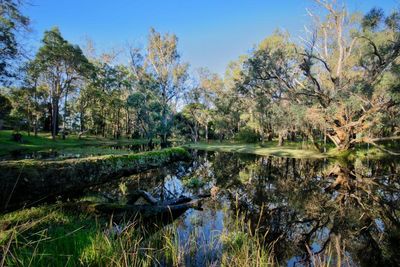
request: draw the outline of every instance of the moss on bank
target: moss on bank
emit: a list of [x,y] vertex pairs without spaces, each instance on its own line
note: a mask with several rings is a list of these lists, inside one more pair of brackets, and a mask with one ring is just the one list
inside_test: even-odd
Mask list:
[[186,159],[190,156],[185,149],[180,147],[125,155],[108,155],[76,159],[69,159],[61,161],[49,161],[31,160],[9,161],[0,162],[0,169],[1,173],[0,178],[0,203],[4,203],[0,208],[5,209],[23,201],[31,201],[73,190],[78,190],[93,185],[101,183],[129,174],[138,173],[153,168],[159,167],[172,162]]

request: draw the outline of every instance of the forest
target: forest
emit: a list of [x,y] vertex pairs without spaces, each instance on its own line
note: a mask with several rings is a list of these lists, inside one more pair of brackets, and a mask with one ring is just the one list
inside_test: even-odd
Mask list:
[[[128,44],[105,51],[98,48],[89,36],[81,47],[64,38],[62,28],[54,27],[42,32],[40,45],[35,52],[26,47],[32,31],[32,21],[22,11],[26,1],[2,0],[0,4],[0,181],[0,266],[298,266],[395,266],[399,264],[400,218],[399,154],[400,150],[400,8],[393,6],[391,13],[375,6],[366,12],[350,12],[344,2],[332,0],[308,1],[316,7],[305,10],[309,23],[300,37],[279,28],[226,66],[225,75],[215,73],[205,67],[195,69],[183,60],[178,35],[149,28],[144,47]],[[149,228],[138,217],[144,220],[155,217],[162,222]],[[68,257],[51,258],[65,252]],[[193,252],[185,254],[184,248]]]
[[[378,7],[365,14],[349,14],[343,9],[334,9],[329,3],[321,2],[321,13],[327,14],[324,18],[310,13],[313,20],[313,26],[308,35],[301,37],[301,43],[295,43],[287,32],[277,31],[257,45],[249,54],[239,56],[237,60],[228,65],[224,78],[204,68],[189,76],[188,63],[181,62],[178,47],[178,37],[171,33],[163,34],[150,28],[146,48],[142,50],[131,46],[124,51],[130,64],[115,64],[119,51],[110,51],[98,55],[92,41],[88,40],[83,49],[65,40],[57,27],[43,33],[42,45],[32,59],[16,69],[12,60],[21,52],[13,32],[28,27],[29,19],[18,13],[17,5],[6,18],[12,26],[5,34],[10,39],[5,39],[1,75],[3,83],[1,121],[2,128],[23,131],[37,135],[38,131],[51,132],[53,139],[60,134],[64,139],[68,133],[89,134],[118,138],[123,136],[135,138],[158,139],[164,144],[171,138],[181,137],[195,142],[212,139],[223,141],[235,139],[247,142],[264,142],[277,138],[280,146],[286,141],[308,140],[319,150],[323,141],[333,144],[340,151],[348,150],[358,144],[367,143],[380,147],[378,142],[398,139],[399,133],[399,60],[400,47],[399,34],[399,13],[385,14]],[[11,79],[14,85],[6,86]]]

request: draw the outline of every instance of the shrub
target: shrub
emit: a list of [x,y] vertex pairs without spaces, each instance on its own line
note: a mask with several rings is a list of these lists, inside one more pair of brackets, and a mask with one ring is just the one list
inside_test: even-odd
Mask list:
[[259,141],[261,136],[253,129],[252,129],[248,127],[244,127],[240,129],[235,138],[238,142],[239,141],[247,143],[255,143]]

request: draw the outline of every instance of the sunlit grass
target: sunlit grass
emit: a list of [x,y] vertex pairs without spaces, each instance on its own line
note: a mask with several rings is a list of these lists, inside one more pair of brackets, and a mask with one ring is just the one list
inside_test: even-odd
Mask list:
[[[213,141],[208,143],[203,142],[186,144],[184,147],[202,150],[226,152],[244,153],[253,154],[264,156],[272,156],[294,158],[310,158],[314,159],[327,158],[346,158],[351,159],[360,158],[379,159],[392,156],[372,146],[371,147],[365,144],[357,146],[353,149],[343,152],[338,151],[332,144],[328,144],[324,153],[313,148],[311,144],[304,142],[287,142],[282,146],[278,146],[276,141],[267,142],[263,144],[247,144],[230,141],[221,142]],[[397,145],[395,149],[399,150]]]
[[208,143],[192,143],[185,145],[188,148],[192,148],[197,149],[214,151],[229,152],[246,153],[267,156],[271,155],[274,156],[296,158],[322,158],[327,157],[327,155],[318,151],[311,149],[309,145],[304,144],[300,143],[287,143],[286,145],[279,147],[276,142],[270,142],[263,144],[246,144],[231,142],[225,142],[221,143],[215,142]]
[[[85,136],[79,139],[77,135],[69,134],[64,141],[59,135],[55,140],[51,140],[51,135],[48,133],[40,133],[35,137],[31,132],[31,136],[28,136],[26,132],[20,132],[23,136],[23,142],[19,143],[11,140],[12,131],[8,130],[0,130],[0,155],[5,155],[15,150],[32,151],[47,150],[52,149],[64,152],[78,153],[113,154],[123,153],[125,151],[112,150],[103,146],[120,145],[145,144],[148,142],[143,139],[132,139],[122,138],[117,140],[95,136]],[[96,149],[89,147],[97,145]],[[157,140],[153,141],[157,143]]]

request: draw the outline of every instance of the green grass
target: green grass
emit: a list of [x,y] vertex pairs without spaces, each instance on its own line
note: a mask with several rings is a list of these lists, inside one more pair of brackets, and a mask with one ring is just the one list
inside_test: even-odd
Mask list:
[[317,151],[310,148],[304,144],[302,148],[302,143],[288,143],[281,147],[277,146],[277,143],[272,141],[262,144],[247,144],[232,142],[225,142],[221,143],[217,142],[203,143],[204,142],[196,143],[192,143],[184,145],[184,147],[197,149],[204,150],[214,151],[229,152],[246,153],[267,156],[271,155],[274,156],[296,158],[321,158],[328,157],[328,154],[321,153]]
[[[344,152],[338,152],[332,143],[327,146],[327,152],[323,153],[316,150],[311,146],[311,144],[299,142],[287,142],[282,146],[278,146],[276,141],[265,142],[264,144],[247,144],[231,141],[219,142],[215,141],[211,141],[208,143],[203,142],[186,144],[182,147],[211,151],[232,152],[254,154],[264,156],[271,156],[295,158],[310,158],[314,159],[325,158],[342,158],[353,159],[358,158],[381,159],[387,157],[392,157],[392,156],[375,147],[369,146],[366,144],[357,145],[355,149]],[[390,149],[395,151],[399,150],[398,146]]]
[[[204,248],[198,246],[196,241],[203,233],[193,230],[186,240],[180,241],[179,234],[177,230],[180,224],[179,220],[169,225],[148,232],[139,221],[128,221],[119,224],[120,228],[117,230],[111,218],[101,217],[96,217],[86,214],[80,214],[71,209],[67,210],[59,205],[47,205],[34,208],[25,209],[0,216],[1,235],[0,242],[1,251],[4,262],[0,261],[0,265],[9,266],[156,266],[160,261],[169,266],[184,266],[185,253],[191,254]],[[223,246],[220,256],[220,262],[222,266],[269,266],[273,263],[273,259],[267,248],[262,241],[262,236],[256,235],[257,231],[250,233],[248,228],[250,224],[246,223],[243,217],[230,217],[226,214],[226,228],[221,233],[214,232],[215,236]],[[216,245],[211,241],[210,246]]]
[[[11,135],[14,131],[6,130],[0,130],[0,155],[6,155],[10,152],[20,150],[28,152],[33,151],[49,150],[51,149],[56,150],[62,153],[88,154],[88,155],[92,154],[96,155],[101,154],[118,154],[127,153],[127,150],[115,150],[100,146],[122,145],[145,144],[147,141],[143,139],[135,139],[135,140],[123,138],[116,140],[95,136],[86,136],[79,139],[77,135],[70,135],[64,140],[59,136],[54,140],[51,139],[51,135],[48,133],[39,133],[37,137],[32,135],[28,136],[26,132],[20,132],[23,136],[23,143],[18,143],[11,140]],[[96,149],[92,147],[97,146]]]

